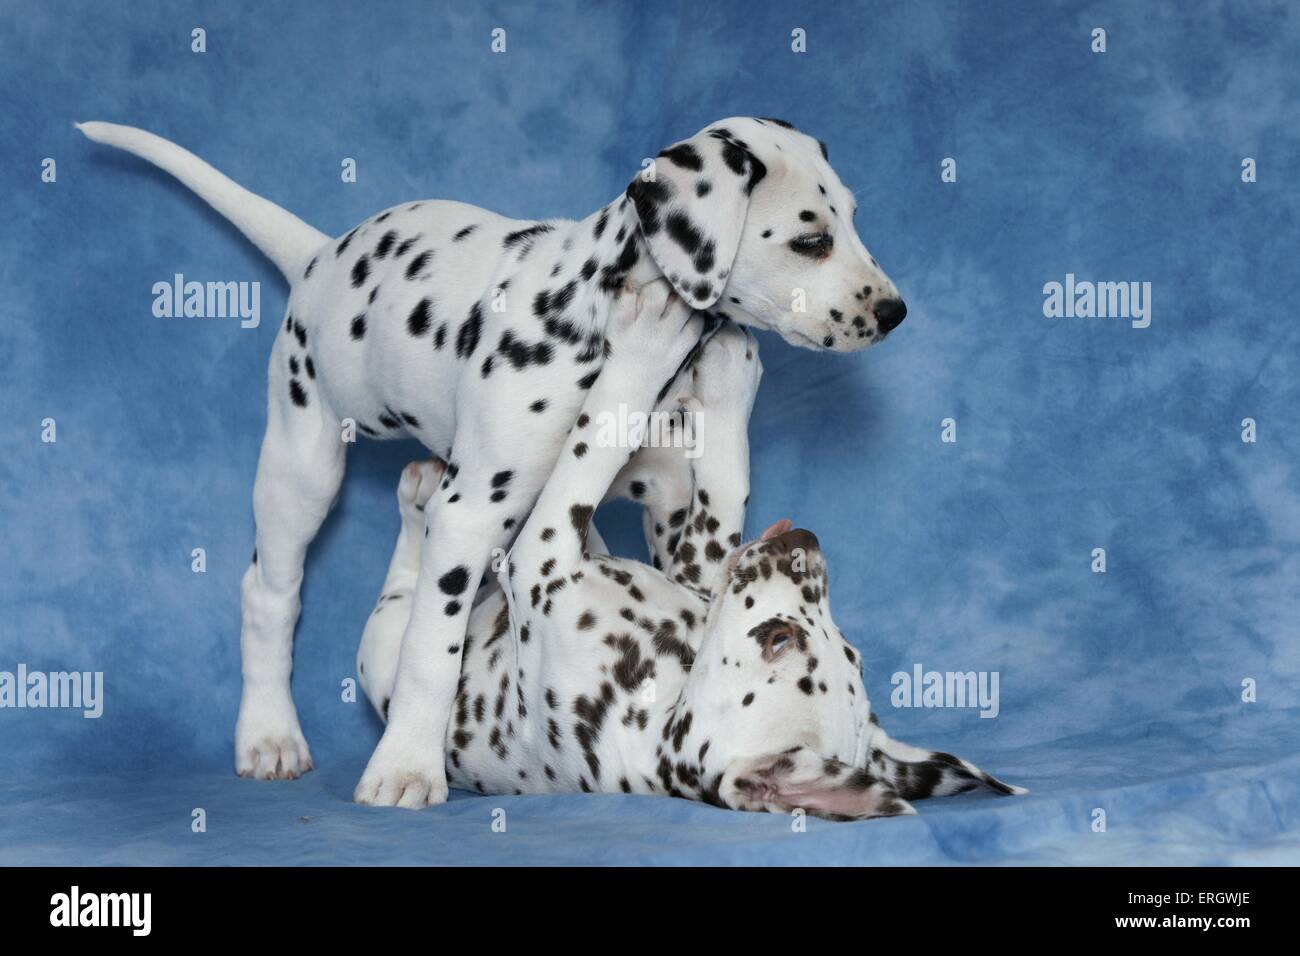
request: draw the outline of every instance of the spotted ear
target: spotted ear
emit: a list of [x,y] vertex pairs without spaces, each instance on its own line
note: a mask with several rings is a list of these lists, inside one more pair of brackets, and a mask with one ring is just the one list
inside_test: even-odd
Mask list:
[[633,202],[641,231],[651,255],[678,294],[694,308],[708,308],[717,301],[730,273],[743,230],[752,191],[767,173],[767,168],[744,143],[724,128],[704,131],[661,152],[652,167],[642,171],[627,188],[626,195]]

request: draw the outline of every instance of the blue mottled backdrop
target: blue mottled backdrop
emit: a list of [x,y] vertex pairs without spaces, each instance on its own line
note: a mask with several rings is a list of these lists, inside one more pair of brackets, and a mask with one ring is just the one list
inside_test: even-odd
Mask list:
[[[60,710],[0,710],[0,862],[1276,862],[1300,861],[1300,326],[1296,316],[1300,9],[1281,3],[680,3],[606,4],[33,2],[0,4],[4,228],[0,261],[0,669],[103,671],[105,711],[98,721]],[[909,320],[883,347],[849,357],[812,354],[763,337],[766,377],[753,419],[753,527],[785,515],[818,532],[829,555],[835,617],[867,659],[867,687],[896,737],[962,753],[1034,792],[1025,798],[931,801],[913,818],[791,828],[788,820],[635,796],[468,798],[417,814],[354,807],[347,798],[381,729],[365,704],[340,700],[398,525],[392,490],[415,446],[364,446],[309,564],[293,688],[319,770],[292,784],[238,781],[230,768],[239,683],[238,584],[253,545],[250,490],[264,417],[265,364],[286,293],[278,273],[230,226],[162,172],[81,138],[71,123],[94,118],[143,126],[174,140],[332,235],[399,200],[451,197],[520,217],[583,216],[621,191],[643,156],[736,113],[785,117],[828,143],[833,164],[861,201],[860,232],[910,303]],[[152,317],[154,282],[187,279],[262,282],[262,325]],[[891,673],[925,669],[999,672],[1001,713],[890,707]],[[1078,279],[1151,282],[1151,321],[1045,318],[1043,285]],[[603,524],[620,551],[639,547],[632,511],[616,509]],[[508,835],[489,831],[495,806],[508,808]],[[207,833],[190,833],[193,808],[207,810]],[[206,29],[207,53],[190,52],[192,28]],[[507,30],[507,53],[490,52],[495,27]],[[191,571],[191,549],[206,549],[206,573]],[[344,157],[356,159],[357,182],[340,179]],[[792,52],[792,30],[806,30],[806,53]],[[944,158],[956,159],[956,183],[941,179]],[[57,442],[42,442],[43,420],[55,419]]]

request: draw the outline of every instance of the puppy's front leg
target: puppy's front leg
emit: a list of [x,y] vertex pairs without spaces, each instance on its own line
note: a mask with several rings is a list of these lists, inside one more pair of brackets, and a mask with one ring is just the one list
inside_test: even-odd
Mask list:
[[749,461],[748,422],[762,373],[757,343],[748,331],[729,321],[707,342],[693,369],[693,396],[685,402],[692,438],[688,452],[693,491],[687,508],[667,518],[669,560],[665,571],[675,581],[713,593],[721,580],[727,554],[741,542],[749,491]]
[[447,794],[443,742],[460,672],[461,652],[472,600],[493,548],[500,545],[501,521],[493,514],[466,505],[467,492],[451,489],[487,488],[492,476],[462,472],[431,498],[426,508],[426,534],[421,544],[420,569],[412,599],[411,617],[402,639],[395,685],[385,732],[353,794],[358,803],[418,809],[445,801]]
[[419,572],[411,599],[411,617],[403,635],[386,730],[353,794],[357,803],[418,808],[443,802],[447,796],[444,754],[445,736],[461,672],[462,650],[474,596],[494,551],[506,547],[517,523],[530,510],[556,456],[562,423],[521,433],[515,420],[501,414],[499,405],[472,394],[465,397],[462,425],[440,485],[425,505],[425,527],[420,546]]
[[[510,555],[509,587],[523,607],[537,607],[543,586],[559,579],[579,565],[587,548],[591,516],[646,435],[619,435],[612,423],[645,415],[655,408],[656,395],[672,378],[700,335],[704,321],[672,293],[665,281],[646,285],[635,298],[629,292],[617,305],[611,317],[607,340],[611,352],[563,447],[557,463]],[[526,593],[534,582],[539,586],[535,593]]]
[[401,526],[388,572],[375,607],[365,627],[357,656],[357,669],[361,685],[378,714],[386,721],[388,708],[395,686],[401,642],[411,616],[411,601],[419,575],[422,545],[426,524],[424,512],[428,502],[442,480],[446,464],[437,460],[411,462],[404,468],[397,492]]

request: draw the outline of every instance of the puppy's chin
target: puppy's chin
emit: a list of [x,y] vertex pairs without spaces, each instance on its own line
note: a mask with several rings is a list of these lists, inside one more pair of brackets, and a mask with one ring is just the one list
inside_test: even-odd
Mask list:
[[829,351],[824,345],[794,327],[777,325],[758,315],[746,312],[739,312],[733,308],[727,312],[736,321],[756,329],[775,333],[790,345],[815,351]]
[[779,332],[784,341],[791,345],[798,347],[820,352],[825,351],[836,351],[832,348],[828,348],[820,342],[814,340],[803,333],[795,330]]
[[818,352],[827,352],[839,354],[851,354],[864,351],[884,341],[888,334],[858,341],[842,335],[834,336],[832,344],[828,346],[821,340],[816,340],[799,329],[775,329],[786,344]]
[[833,347],[829,348],[820,341],[814,339],[802,331],[794,328],[768,327],[779,335],[787,344],[797,347],[819,352],[836,351]]

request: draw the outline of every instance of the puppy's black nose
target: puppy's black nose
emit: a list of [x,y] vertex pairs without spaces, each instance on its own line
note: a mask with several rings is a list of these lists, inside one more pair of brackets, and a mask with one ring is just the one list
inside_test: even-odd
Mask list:
[[899,325],[905,319],[907,312],[906,304],[900,299],[894,298],[879,300],[873,307],[873,313],[877,320],[881,331],[887,333]]

